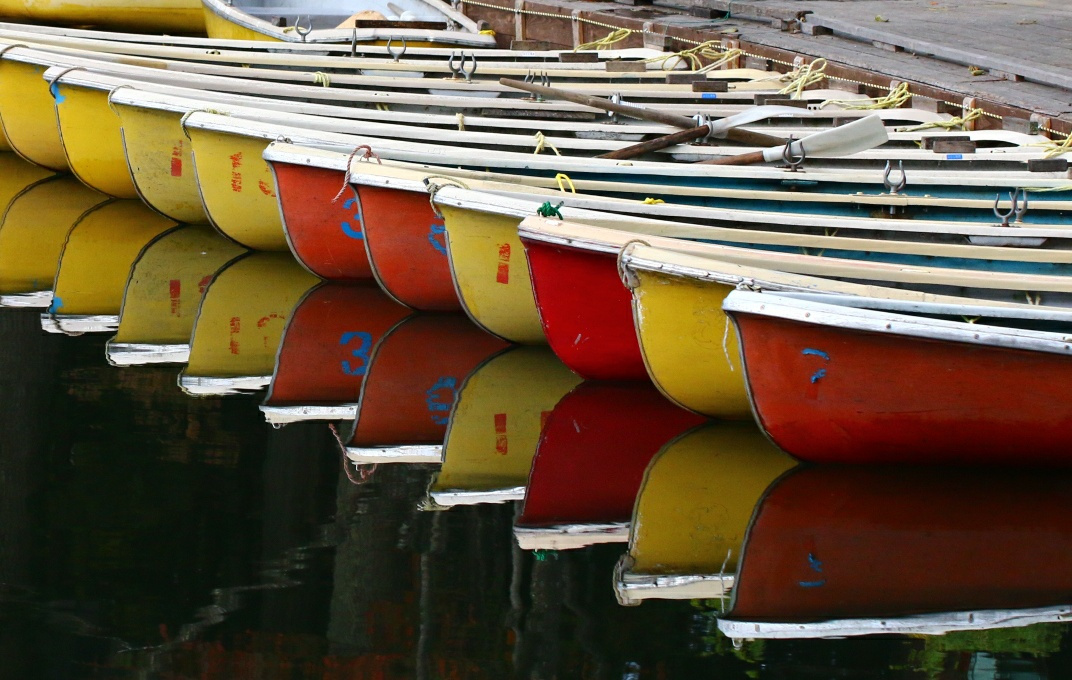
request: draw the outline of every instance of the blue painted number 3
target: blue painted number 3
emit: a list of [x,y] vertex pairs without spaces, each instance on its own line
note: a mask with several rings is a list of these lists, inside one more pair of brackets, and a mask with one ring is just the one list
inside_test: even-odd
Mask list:
[[356,361],[353,365],[349,360],[342,360],[341,365],[343,372],[349,375],[360,376],[366,373],[372,342],[372,335],[367,332],[346,332],[340,336],[340,345],[344,346],[356,343],[357,347],[349,352]]

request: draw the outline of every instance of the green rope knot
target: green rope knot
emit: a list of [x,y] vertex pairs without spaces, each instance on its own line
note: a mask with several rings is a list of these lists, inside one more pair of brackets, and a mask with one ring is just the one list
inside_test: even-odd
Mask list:
[[560,211],[563,202],[560,202],[557,206],[553,205],[549,201],[544,203],[537,209],[537,213],[539,216],[547,218],[554,217],[563,221],[564,218]]

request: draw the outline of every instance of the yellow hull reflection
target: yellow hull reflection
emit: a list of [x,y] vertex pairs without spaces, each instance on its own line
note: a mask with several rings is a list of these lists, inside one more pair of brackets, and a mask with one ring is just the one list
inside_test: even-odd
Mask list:
[[753,509],[769,485],[796,462],[769,442],[753,422],[718,422],[700,426],[665,445],[648,468],[635,504],[628,553],[621,559],[614,582],[619,601],[629,605],[646,598],[674,599],[717,598],[728,594]]
[[190,142],[183,133],[181,123],[182,113],[112,103],[121,121],[124,153],[129,171],[139,196],[155,210],[177,221],[194,224],[208,223],[200,196],[192,158]]
[[524,497],[524,489],[545,418],[561,398],[580,382],[580,378],[561,363],[547,347],[518,347],[495,356],[474,371],[463,383],[452,414],[444,445],[442,468],[430,489],[430,498],[437,505],[456,505],[519,500]]
[[137,32],[199,34],[205,30],[200,0],[87,0],[73,2],[69,0],[0,0],[0,16],[7,17],[30,23],[101,27],[113,30],[123,30]]
[[149,243],[161,234],[178,225],[174,221],[154,213],[138,200],[116,200],[86,213],[69,232],[59,261],[51,305],[41,321],[46,330],[70,333],[99,332],[116,330],[125,287],[134,262]]
[[250,249],[273,251],[290,251],[284,233],[277,197],[274,178],[262,155],[269,142],[265,140],[187,127],[192,143],[196,175],[205,210],[211,223],[227,236]]
[[53,286],[59,260],[66,238],[72,227],[85,213],[109,199],[73,178],[66,176],[35,183],[10,201],[0,231],[0,304],[7,306],[48,307],[51,301]]
[[0,59],[0,110],[0,123],[7,141],[18,154],[30,162],[55,170],[67,171],[68,167],[60,139],[53,101],[48,84],[42,77],[47,67],[22,63],[7,59]]
[[55,177],[56,173],[48,169],[28,163],[15,154],[9,152],[0,154],[0,219],[6,213],[7,209],[16,196],[25,191],[33,185],[49,178]]
[[195,395],[224,394],[263,389],[269,384],[274,367],[276,354],[287,319],[306,292],[321,281],[299,265],[289,253],[253,253],[234,262],[217,273],[204,294],[191,337],[189,363],[180,376],[180,385],[187,393]]
[[6,137],[3,132],[2,125],[0,123],[0,151],[9,152],[13,151]]
[[133,199],[138,197],[126,163],[119,118],[109,106],[107,92],[60,82],[56,86],[55,110],[65,157],[72,173],[89,186],[103,193],[120,198]]
[[108,361],[116,365],[128,365],[165,362],[185,362],[189,354],[189,341],[203,292],[217,270],[246,251],[220,235],[207,225],[192,225],[177,229],[160,236],[148,246],[135,263],[125,289],[117,333],[107,344]]
[[523,344],[546,344],[546,339],[541,326],[522,245],[517,234],[519,219],[448,206],[439,206],[445,222],[452,275],[464,310],[479,325],[488,331],[510,341]]
[[726,418],[752,418],[740,362],[737,337],[722,309],[722,301],[733,288],[714,282],[699,282],[661,273],[637,270],[633,296],[634,322],[646,368],[655,385],[670,399],[683,407],[708,416]]

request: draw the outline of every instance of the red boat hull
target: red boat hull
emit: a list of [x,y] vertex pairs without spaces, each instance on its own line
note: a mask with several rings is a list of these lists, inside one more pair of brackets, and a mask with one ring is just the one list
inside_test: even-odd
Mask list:
[[298,261],[310,271],[324,279],[346,281],[371,280],[372,270],[366,253],[362,212],[356,196],[349,186],[340,194],[344,179],[343,172],[278,162],[270,162],[275,177],[284,230],[292,252]]
[[572,370],[588,380],[649,380],[634,327],[631,304],[631,294],[620,279],[615,255],[522,238],[526,251],[535,298],[544,332],[553,351]]
[[837,328],[733,312],[741,343],[742,356],[753,407],[760,425],[781,448],[802,460],[825,463],[1025,464],[1071,465],[1072,411],[1068,385],[1072,383],[1072,360],[1060,355]]
[[1072,602],[1072,498],[1068,493],[1072,478],[1067,472],[1011,471],[968,471],[948,468],[820,467],[798,469],[770,488],[754,514],[739,567],[729,618],[750,621],[802,622],[844,618],[885,617],[938,612],[1042,607]]
[[442,443],[451,410],[462,382],[484,360],[507,347],[507,343],[477,328],[466,316],[445,315],[415,315],[401,323],[384,337],[374,351],[361,393],[358,416],[346,444],[355,447]]
[[385,290],[402,303],[421,311],[460,311],[461,307],[452,279],[447,252],[444,220],[433,213],[427,194],[367,186],[356,187],[364,219],[366,245],[375,276]]
[[681,433],[704,422],[704,418],[672,404],[650,384],[585,382],[577,386],[556,405],[543,428],[531,469],[522,512],[516,523],[517,527],[542,527],[567,524],[601,524],[630,521],[634,504],[646,467],[663,445]]
[[325,284],[311,291],[293,312],[285,330],[268,395],[265,406],[324,405],[355,403],[360,393],[371,351],[386,332],[412,312],[388,297],[373,282],[362,284]]

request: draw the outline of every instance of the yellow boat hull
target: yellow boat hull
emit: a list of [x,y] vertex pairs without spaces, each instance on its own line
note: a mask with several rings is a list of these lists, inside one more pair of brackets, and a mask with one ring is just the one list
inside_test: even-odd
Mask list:
[[202,34],[205,29],[200,0],[91,0],[83,2],[72,2],[68,0],[0,0],[0,16],[34,23],[82,26],[93,26],[115,30],[156,33]]
[[61,83],[54,84],[56,116],[65,157],[72,173],[89,186],[105,194],[126,199],[139,198],[127,165],[124,151],[120,119],[108,105],[108,92]]
[[439,206],[445,221],[451,273],[464,310],[480,326],[489,332],[512,342],[523,344],[546,344],[521,242],[517,234],[519,219],[448,206]]
[[133,264],[148,244],[163,233],[176,227],[177,223],[152,211],[138,200],[111,201],[88,212],[77,222],[67,235],[57,270],[52,302],[43,321],[46,330],[73,333],[115,331],[126,285]]
[[60,177],[32,184],[10,202],[0,229],[0,304],[7,306],[49,307],[60,256],[67,236],[73,226],[85,213],[110,199],[70,177]]
[[189,340],[203,293],[215,272],[246,251],[220,235],[207,225],[190,225],[165,233],[150,244],[134,264],[125,289],[117,334],[108,342],[107,355],[111,364],[122,365],[167,362],[185,362],[189,354]]
[[211,38],[233,40],[252,40],[278,42],[283,42],[278,39],[255,30],[235,23],[217,14],[207,7],[202,6],[203,20],[207,35]]
[[177,221],[194,224],[208,223],[199,192],[189,140],[183,133],[181,123],[182,113],[112,103],[121,123],[124,155],[136,191],[143,201],[157,211]]
[[771,483],[796,464],[794,460],[771,444],[753,422],[718,422],[703,425],[666,444],[648,467],[635,504],[628,552],[621,561],[615,587],[622,602],[631,603],[644,598],[686,599],[724,596],[732,580],[753,509]]
[[738,419],[752,417],[745,385],[736,335],[722,309],[722,301],[732,288],[715,282],[699,282],[662,273],[638,271],[631,285],[634,322],[645,366],[653,382],[663,394],[680,406],[711,417]]
[[48,84],[43,78],[46,67],[18,62],[8,59],[0,59],[0,110],[0,123],[5,137],[13,150],[28,161],[54,170],[65,171],[69,169],[60,139],[52,95]]
[[524,490],[544,421],[557,402],[580,382],[580,378],[561,363],[547,347],[517,347],[496,355],[470,374],[461,387],[452,414],[444,445],[442,466],[430,489],[430,498],[438,505],[468,504],[520,500],[524,495]]
[[265,140],[201,129],[187,128],[192,144],[193,156],[202,202],[210,222],[225,235],[248,248],[267,251],[289,251],[280,214],[274,177],[262,155],[269,142]]
[[15,154],[9,152],[0,154],[0,221],[15,197],[28,189],[34,184],[56,176],[56,173],[48,169],[28,163]]
[[191,338],[189,361],[180,378],[180,386],[188,393],[196,395],[225,394],[262,389],[269,384],[274,367],[276,354],[289,315],[308,290],[319,283],[319,279],[306,271],[287,253],[254,253],[235,261],[218,272],[206,290],[198,312]]

